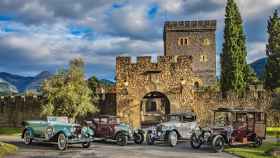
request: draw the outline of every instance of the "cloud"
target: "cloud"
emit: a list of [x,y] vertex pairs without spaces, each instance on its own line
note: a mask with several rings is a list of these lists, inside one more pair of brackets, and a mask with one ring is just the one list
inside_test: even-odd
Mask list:
[[257,60],[266,56],[266,42],[251,42],[253,43],[249,43],[248,48],[249,51],[247,59],[248,59],[248,63],[251,63]]
[[[83,57],[87,64],[87,76],[94,74],[104,77],[114,77],[115,57],[119,55],[137,56],[146,55],[163,55],[163,43],[162,38],[164,21],[169,20],[183,20],[214,19],[218,19],[217,38],[217,56],[221,51],[223,37],[224,9],[226,1],[218,0],[136,0],[132,1],[126,0],[85,0],[81,1],[73,0],[0,0],[0,71],[5,71],[19,73],[32,74],[42,70],[54,70],[67,65],[69,60],[75,57]],[[237,0],[240,11],[243,17],[245,29],[247,37],[248,57],[248,61],[250,62],[264,56],[266,36],[266,22],[268,18],[276,8],[280,9],[280,0],[274,0],[265,1],[261,0]]]

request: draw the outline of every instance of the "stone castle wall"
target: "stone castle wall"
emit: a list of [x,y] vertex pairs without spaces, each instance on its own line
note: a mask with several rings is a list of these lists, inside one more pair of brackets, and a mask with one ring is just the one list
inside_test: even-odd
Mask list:
[[[206,86],[212,86],[216,81],[216,39],[215,35],[216,27],[216,20],[211,20],[209,21],[182,21],[166,22],[164,28],[164,52],[165,56],[171,56],[182,55],[193,56],[193,71],[196,76],[201,78],[203,82],[202,84]],[[182,46],[181,39],[183,43]]]
[[40,114],[42,97],[34,96],[13,96],[3,97],[4,96],[0,97],[0,127],[21,127],[21,125],[22,121],[26,120],[41,119]]
[[[40,96],[3,96],[1,97],[0,98],[0,128],[3,127],[21,127],[21,125],[22,121],[27,120],[41,120],[41,119],[45,120],[45,117],[41,117],[40,115],[42,106],[43,101],[44,103],[44,98]],[[100,110],[98,114],[103,114],[116,115],[116,96],[114,90],[110,90],[106,89],[102,95],[100,92],[99,97],[98,106],[99,110]]]
[[165,95],[168,99],[170,103],[170,113],[174,112],[185,111],[191,108],[193,104],[193,84],[195,80],[193,76],[192,69],[191,65],[192,61],[191,57],[187,56],[159,56],[156,63],[151,62],[151,57],[144,56],[146,57],[137,57],[137,62],[135,63],[132,62],[130,57],[117,57],[116,64],[116,95],[117,115],[121,117],[123,121],[127,122],[131,124],[135,127],[139,127],[143,118],[140,107],[142,99],[147,93],[154,92],[159,92]]

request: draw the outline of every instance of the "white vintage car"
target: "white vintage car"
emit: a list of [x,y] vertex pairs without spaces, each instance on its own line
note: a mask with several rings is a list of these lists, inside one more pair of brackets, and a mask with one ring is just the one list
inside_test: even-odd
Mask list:
[[168,115],[168,120],[169,121],[158,124],[157,126],[151,127],[147,130],[146,142],[150,145],[154,144],[155,141],[167,141],[172,147],[176,146],[178,139],[185,140],[187,140],[191,138],[192,133],[198,126],[196,120],[196,114],[192,112],[185,112],[183,113],[175,113]]

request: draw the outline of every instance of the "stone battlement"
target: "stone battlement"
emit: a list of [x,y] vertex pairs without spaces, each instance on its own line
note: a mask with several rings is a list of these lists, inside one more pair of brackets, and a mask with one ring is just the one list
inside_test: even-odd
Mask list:
[[176,63],[180,64],[181,63],[187,63],[185,62],[191,63],[192,61],[192,56],[157,56],[157,62],[152,62],[152,57],[150,56],[142,56],[136,57],[136,62],[132,62],[132,58],[127,56],[118,56],[116,59],[117,66],[118,65],[136,65],[134,64],[139,65],[156,64],[163,64]]
[[180,31],[187,30],[185,31],[196,30],[216,30],[216,20],[203,20],[201,21],[169,21],[165,22],[164,29],[164,31]]

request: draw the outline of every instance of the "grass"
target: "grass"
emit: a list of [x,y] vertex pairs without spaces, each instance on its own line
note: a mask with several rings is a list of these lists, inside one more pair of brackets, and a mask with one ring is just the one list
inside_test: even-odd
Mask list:
[[278,136],[280,136],[280,127],[268,127],[267,130],[267,135],[271,136],[276,137],[278,133]]
[[20,135],[21,133],[21,128],[4,128],[0,127],[0,135]]
[[16,152],[17,148],[17,147],[13,145],[0,142],[0,158],[2,158],[6,155],[11,154]]
[[266,152],[271,150],[271,149],[275,147],[279,147],[280,149],[280,144],[272,143],[265,143],[261,146],[256,148],[252,147],[247,147],[233,148],[229,148],[225,149],[226,152],[231,153],[235,155],[239,156],[243,158],[272,158],[272,157],[267,155]]

